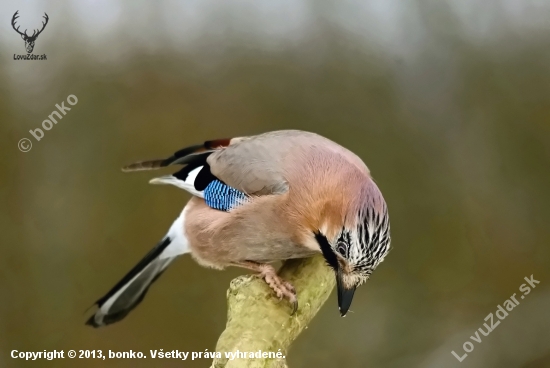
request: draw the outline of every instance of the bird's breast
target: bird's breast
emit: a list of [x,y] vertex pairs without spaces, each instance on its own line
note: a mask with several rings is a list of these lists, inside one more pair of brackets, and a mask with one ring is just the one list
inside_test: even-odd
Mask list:
[[242,205],[228,212],[220,211],[209,207],[202,198],[192,198],[187,205],[186,233],[188,234],[191,251],[194,257],[204,265],[220,268],[232,263],[248,260],[260,262],[270,262],[287,259],[307,257],[313,255],[318,249],[308,242],[307,231],[302,224],[286,212],[288,208],[283,205],[287,199],[287,194],[256,197]]

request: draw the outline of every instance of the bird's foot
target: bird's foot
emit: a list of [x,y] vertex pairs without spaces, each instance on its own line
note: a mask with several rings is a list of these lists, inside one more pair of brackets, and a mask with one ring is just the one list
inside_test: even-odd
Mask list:
[[259,273],[255,276],[262,278],[275,292],[278,298],[281,300],[285,298],[292,304],[292,311],[291,315],[295,314],[298,308],[297,294],[295,288],[288,282],[278,276],[276,271],[272,265],[250,261],[242,261],[244,262],[233,263],[232,266],[242,267]]
[[274,290],[278,298],[281,300],[285,298],[290,302],[292,306],[292,310],[291,315],[295,314],[298,308],[298,304],[296,291],[292,284],[284,280],[278,276],[275,269],[270,265],[265,264],[260,266],[260,272],[259,276]]

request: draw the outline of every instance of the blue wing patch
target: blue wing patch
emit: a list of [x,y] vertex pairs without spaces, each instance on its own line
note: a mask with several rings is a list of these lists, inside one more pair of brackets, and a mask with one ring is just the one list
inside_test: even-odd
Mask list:
[[212,208],[224,211],[228,211],[246,201],[248,197],[247,195],[225,184],[218,180],[214,180],[207,185],[207,186],[204,190],[204,198],[207,205]]

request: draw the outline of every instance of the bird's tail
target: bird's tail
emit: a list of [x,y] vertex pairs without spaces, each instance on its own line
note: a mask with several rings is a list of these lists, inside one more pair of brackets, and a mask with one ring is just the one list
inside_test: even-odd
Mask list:
[[189,251],[187,240],[182,232],[185,209],[181,216],[175,221],[166,237],[162,240],[135,266],[106,294],[96,302],[98,309],[87,321],[86,324],[95,327],[105,326],[122,320],[130,312],[142,301],[149,288],[165,270],[168,266],[176,257]]

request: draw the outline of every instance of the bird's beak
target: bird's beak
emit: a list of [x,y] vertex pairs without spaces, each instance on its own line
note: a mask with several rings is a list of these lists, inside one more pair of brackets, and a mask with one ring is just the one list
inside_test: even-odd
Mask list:
[[353,299],[354,293],[356,288],[354,285],[350,288],[344,286],[342,271],[339,269],[336,276],[337,280],[338,302],[340,312],[342,317],[344,317],[348,311]]

